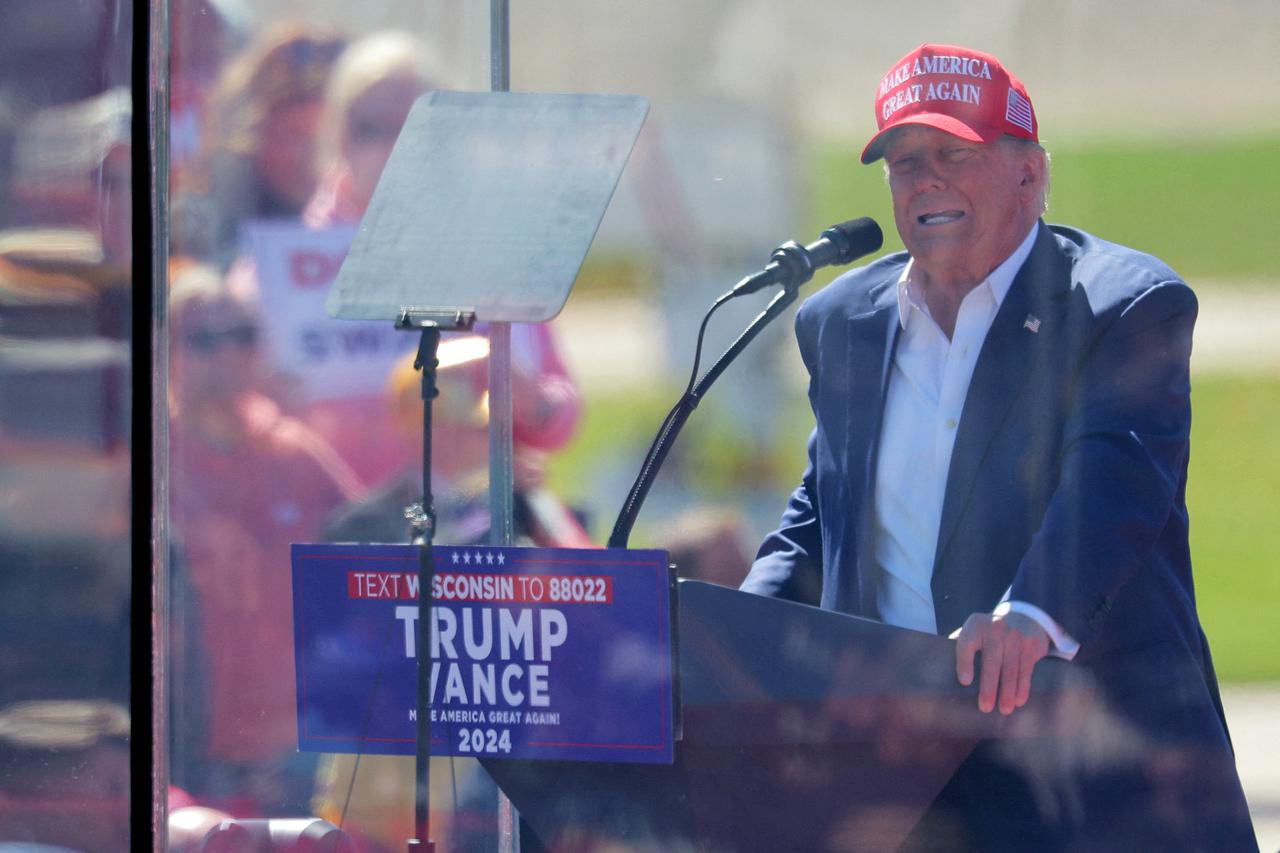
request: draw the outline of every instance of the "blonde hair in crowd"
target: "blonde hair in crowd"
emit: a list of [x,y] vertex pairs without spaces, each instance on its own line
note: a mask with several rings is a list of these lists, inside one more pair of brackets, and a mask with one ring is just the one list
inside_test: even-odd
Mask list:
[[220,149],[243,156],[252,155],[261,143],[263,130],[271,114],[292,104],[323,98],[334,62],[343,50],[345,41],[337,32],[323,28],[315,28],[296,22],[281,22],[268,29],[259,40],[230,62],[219,78],[211,95],[205,158]]
[[436,88],[447,88],[448,82],[441,66],[417,39],[403,31],[389,30],[374,33],[352,42],[336,61],[327,87],[325,115],[319,132],[318,153],[322,169],[331,168],[341,160],[349,108],[358,98],[382,80],[400,77],[418,81],[423,92]]

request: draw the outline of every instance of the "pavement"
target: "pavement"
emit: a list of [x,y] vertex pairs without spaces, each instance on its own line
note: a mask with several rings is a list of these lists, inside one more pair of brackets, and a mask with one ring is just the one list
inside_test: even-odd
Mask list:
[[1257,282],[1225,286],[1196,285],[1200,307],[1193,344],[1192,367],[1194,373],[1265,373],[1280,374],[1280,335],[1276,335],[1273,318],[1280,309],[1280,283]]
[[1280,684],[1223,685],[1222,696],[1235,750],[1237,765],[1261,850],[1265,853],[1280,851]]

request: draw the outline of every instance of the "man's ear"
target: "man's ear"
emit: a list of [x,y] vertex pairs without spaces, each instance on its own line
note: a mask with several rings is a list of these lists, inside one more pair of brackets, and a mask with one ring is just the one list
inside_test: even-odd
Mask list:
[[1032,156],[1027,156],[1022,159],[1020,170],[1020,186],[1025,187],[1037,187],[1039,183],[1041,170],[1039,162],[1039,158]]
[[1023,192],[1034,195],[1042,195],[1046,189],[1048,165],[1046,158],[1039,151],[1033,151],[1024,156],[1019,165],[1019,186]]

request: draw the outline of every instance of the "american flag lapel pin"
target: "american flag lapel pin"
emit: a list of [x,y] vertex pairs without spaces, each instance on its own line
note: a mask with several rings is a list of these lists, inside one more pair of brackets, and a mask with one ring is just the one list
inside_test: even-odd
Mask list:
[[1029,313],[1023,323],[1023,328],[1028,330],[1033,333],[1038,333],[1042,321],[1037,317]]

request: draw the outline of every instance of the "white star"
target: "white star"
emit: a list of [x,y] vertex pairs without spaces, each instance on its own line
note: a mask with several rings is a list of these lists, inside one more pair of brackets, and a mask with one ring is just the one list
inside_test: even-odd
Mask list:
[[487,564],[492,565],[494,562],[494,556],[492,552],[486,553],[486,560]]
[[456,565],[459,563],[460,558],[458,553],[455,550],[452,554],[452,563]]
[[499,565],[505,565],[505,553],[500,552],[497,556],[497,561]]
[[463,558],[465,563],[470,565],[471,561],[471,556],[469,552],[465,552]]
[[477,551],[474,555],[474,560],[476,564],[480,564],[483,562],[483,558],[481,552]]

